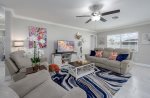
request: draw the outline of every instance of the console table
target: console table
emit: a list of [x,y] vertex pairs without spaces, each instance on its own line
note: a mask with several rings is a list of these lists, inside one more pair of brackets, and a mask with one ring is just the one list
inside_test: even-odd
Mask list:
[[52,59],[52,63],[55,64],[57,64],[60,68],[66,65],[68,65],[68,61],[69,62],[77,61],[78,59],[77,52],[66,52],[62,53],[52,53],[52,57],[51,55]]

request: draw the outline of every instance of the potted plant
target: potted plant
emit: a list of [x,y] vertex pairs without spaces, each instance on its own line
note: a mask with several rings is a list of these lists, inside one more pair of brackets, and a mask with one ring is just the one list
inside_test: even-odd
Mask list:
[[40,63],[39,51],[37,51],[37,48],[35,40],[34,43],[34,53],[32,59],[31,57],[32,66],[34,67],[41,64]]

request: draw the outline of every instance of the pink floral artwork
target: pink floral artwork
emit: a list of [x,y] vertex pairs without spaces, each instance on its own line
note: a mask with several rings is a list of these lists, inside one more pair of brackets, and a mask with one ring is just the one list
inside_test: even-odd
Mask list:
[[33,26],[29,26],[29,48],[33,48],[34,43],[32,42],[36,41],[38,49],[39,48],[46,48],[47,46],[47,32],[46,28],[41,28]]

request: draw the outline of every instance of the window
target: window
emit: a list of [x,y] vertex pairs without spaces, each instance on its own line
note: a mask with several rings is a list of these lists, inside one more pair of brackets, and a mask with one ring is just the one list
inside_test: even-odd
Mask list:
[[122,34],[108,35],[107,38],[107,47],[112,48],[124,48],[131,49],[133,51],[138,51],[138,32],[134,32],[136,33],[128,33]]

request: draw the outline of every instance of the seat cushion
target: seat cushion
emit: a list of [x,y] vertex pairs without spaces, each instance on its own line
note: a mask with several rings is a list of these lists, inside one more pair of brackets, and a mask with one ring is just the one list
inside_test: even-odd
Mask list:
[[28,93],[41,84],[48,80],[50,76],[48,71],[44,70],[42,70],[36,73],[32,74],[31,74],[24,78],[16,82],[12,83],[9,87],[10,87],[22,98],[23,97]]
[[10,55],[10,57],[15,63],[19,69],[26,67],[31,67],[32,66],[32,62],[31,62],[30,58],[25,57],[24,55],[24,51],[15,51],[17,52],[12,52]]
[[10,88],[6,86],[2,85],[0,85],[0,98],[19,98],[19,97],[16,93],[15,91],[14,91]]
[[95,63],[101,63],[106,62],[104,61],[108,59],[107,58],[103,58],[92,56],[87,56],[87,60]]
[[105,62],[102,62],[107,66],[111,66],[117,68],[121,68],[121,63],[119,61],[113,60],[107,60],[109,59],[105,60]]
[[46,80],[48,81],[46,81],[37,87],[25,96],[22,98],[60,98],[68,93],[67,92],[67,91],[60,86],[55,83],[52,81]]

